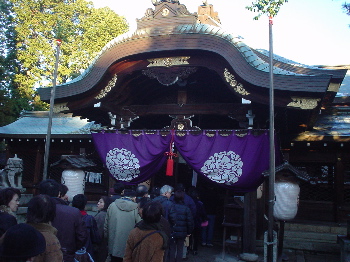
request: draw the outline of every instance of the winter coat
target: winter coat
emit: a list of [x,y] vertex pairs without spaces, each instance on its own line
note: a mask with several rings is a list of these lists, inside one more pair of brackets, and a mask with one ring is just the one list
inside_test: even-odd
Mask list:
[[105,211],[100,211],[95,215],[94,219],[95,218],[97,225],[98,231],[102,239],[101,243],[95,244],[94,243],[95,251],[95,262],[105,262],[106,259],[108,255],[108,241],[104,236],[104,225],[107,212]]
[[44,223],[27,223],[32,226],[40,232],[41,232],[45,239],[46,243],[46,248],[44,253],[39,255],[34,258],[34,262],[62,262],[63,260],[63,254],[61,250],[61,246],[59,241],[57,237],[56,238],[57,231],[58,230],[51,225],[52,224]]
[[[192,217],[195,217],[196,213],[197,209],[196,211],[196,206],[194,201],[193,201],[192,197],[191,197],[185,193],[184,196],[184,204],[190,208],[192,215]],[[171,196],[170,200],[173,201],[174,201],[174,196]]]
[[0,208],[0,237],[12,226],[17,225],[17,220],[15,216],[10,209],[10,208],[4,205],[1,205]]
[[174,203],[169,199],[165,196],[160,195],[153,199],[153,201],[157,201],[160,202],[163,208],[163,217],[168,220],[169,218],[169,214],[170,210]]
[[96,217],[94,217],[96,221],[99,234],[102,237],[100,238],[105,238],[103,237],[104,235],[104,225],[107,212],[105,211],[100,211],[94,216]]
[[90,215],[88,215],[86,211],[80,211],[83,217],[83,220],[87,229],[88,233],[88,235],[86,243],[85,244],[86,250],[95,260],[95,254],[93,244],[96,244],[101,242],[101,237],[98,231],[97,225],[96,221],[94,217]]
[[204,205],[201,201],[197,199],[193,199],[196,205],[197,210],[196,215],[194,218],[194,227],[197,228],[201,228],[201,223],[208,220],[207,215],[205,210]]
[[75,252],[80,249],[84,246],[87,240],[87,230],[83,222],[81,213],[78,209],[67,205],[65,201],[59,198],[52,198],[56,204],[56,215],[52,223],[53,226],[58,230],[57,235],[61,245],[64,259],[65,262],[73,262],[74,258]]
[[124,257],[125,248],[129,233],[134,228],[135,224],[142,220],[138,213],[137,204],[131,200],[123,197],[123,198],[115,200],[108,208],[104,226],[104,235],[108,240],[108,253],[116,257]]
[[[141,221],[130,233],[128,237],[125,253],[123,260],[123,262],[163,262],[164,251],[168,242],[168,238],[162,229],[162,225],[160,223],[148,224],[143,221]],[[135,245],[139,242],[138,246]],[[146,237],[145,236],[152,233]]]
[[192,214],[190,208],[185,205],[186,204],[180,203],[174,203],[169,215],[169,220],[172,227],[172,237],[179,239],[183,238],[185,240],[186,236],[191,234],[193,230],[194,226],[194,224]]

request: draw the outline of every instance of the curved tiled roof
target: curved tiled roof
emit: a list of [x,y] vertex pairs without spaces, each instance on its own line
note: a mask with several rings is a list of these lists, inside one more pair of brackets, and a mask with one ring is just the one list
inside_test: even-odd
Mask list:
[[[26,111],[14,122],[5,126],[0,127],[0,135],[12,134],[19,135],[46,135],[48,126],[49,118],[49,111]],[[52,135],[79,134],[90,134],[90,129],[96,129],[100,128],[100,125],[93,122],[91,122],[87,119],[82,119],[79,117],[73,117],[72,114],[54,114],[52,121],[52,127],[51,131]]]
[[[226,59],[232,67],[236,74],[251,84],[268,88],[268,81],[261,81],[268,76],[269,64],[253,50],[243,42],[240,37],[236,37],[219,27],[202,24],[185,25],[145,28],[141,29],[121,35],[109,42],[101,51],[89,67],[78,77],[67,83],[57,86],[56,93],[56,98],[62,98],[77,95],[87,91],[97,84],[112,64],[133,55],[146,54],[152,52],[157,52],[175,50],[193,50],[195,49],[217,53]],[[313,70],[313,73],[307,74],[298,72],[289,68],[274,66],[275,84],[275,89],[285,90],[313,92],[326,92],[331,76],[333,70]],[[38,90],[43,100],[49,100],[50,92],[48,88],[40,88]],[[84,85],[77,84],[81,81],[84,81]],[[288,77],[293,75],[293,80]],[[318,74],[317,78],[312,76]],[[167,39],[163,40],[166,35]],[[252,72],[252,69],[257,71]],[[298,65],[299,68],[303,66]]]

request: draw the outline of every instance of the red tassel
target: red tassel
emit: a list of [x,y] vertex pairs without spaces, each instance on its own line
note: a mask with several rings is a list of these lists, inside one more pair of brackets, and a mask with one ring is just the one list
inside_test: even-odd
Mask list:
[[173,176],[173,170],[174,160],[172,158],[168,158],[167,160],[166,175],[167,176]]

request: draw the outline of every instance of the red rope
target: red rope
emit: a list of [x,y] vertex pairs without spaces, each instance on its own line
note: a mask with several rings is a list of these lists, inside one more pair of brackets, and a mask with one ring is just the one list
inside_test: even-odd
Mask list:
[[177,154],[172,152],[174,151],[172,150],[174,141],[175,131],[173,130],[171,130],[171,139],[169,148],[169,152],[164,152],[166,153],[164,154],[168,156],[167,163],[166,172],[166,176],[173,176],[173,172],[174,162],[173,157],[177,157]]

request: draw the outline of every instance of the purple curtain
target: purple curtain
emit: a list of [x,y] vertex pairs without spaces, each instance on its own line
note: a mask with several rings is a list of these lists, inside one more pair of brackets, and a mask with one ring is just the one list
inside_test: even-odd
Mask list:
[[203,131],[201,135],[196,135],[189,133],[183,136],[175,135],[175,145],[184,159],[197,173],[205,176],[209,179],[222,185],[238,192],[247,192],[255,190],[263,181],[262,172],[269,168],[269,140],[268,131],[255,135],[247,130],[245,134],[232,132],[219,133],[218,131],[214,132],[209,132]]
[[94,143],[102,160],[109,172],[111,176],[118,180],[132,184],[138,184],[148,179],[162,167],[166,159],[165,152],[169,150],[170,141],[171,137],[170,134],[164,136],[158,133],[154,134],[146,134],[143,132],[123,134],[117,133],[104,133],[92,133]]
[[260,131],[246,130],[244,132],[238,131],[223,132],[217,131],[204,131],[195,134],[188,131],[177,131],[173,137],[170,132],[164,133],[156,132],[153,134],[142,132],[122,134],[118,133],[92,133],[93,140],[101,158],[109,171],[111,176],[118,180],[135,185],[148,179],[161,168],[166,159],[165,152],[168,152],[172,140],[181,155],[188,164],[199,174],[204,176],[214,182],[238,192],[247,192],[255,190],[263,181],[263,177],[262,172],[269,168],[269,138],[268,131],[264,130]]

